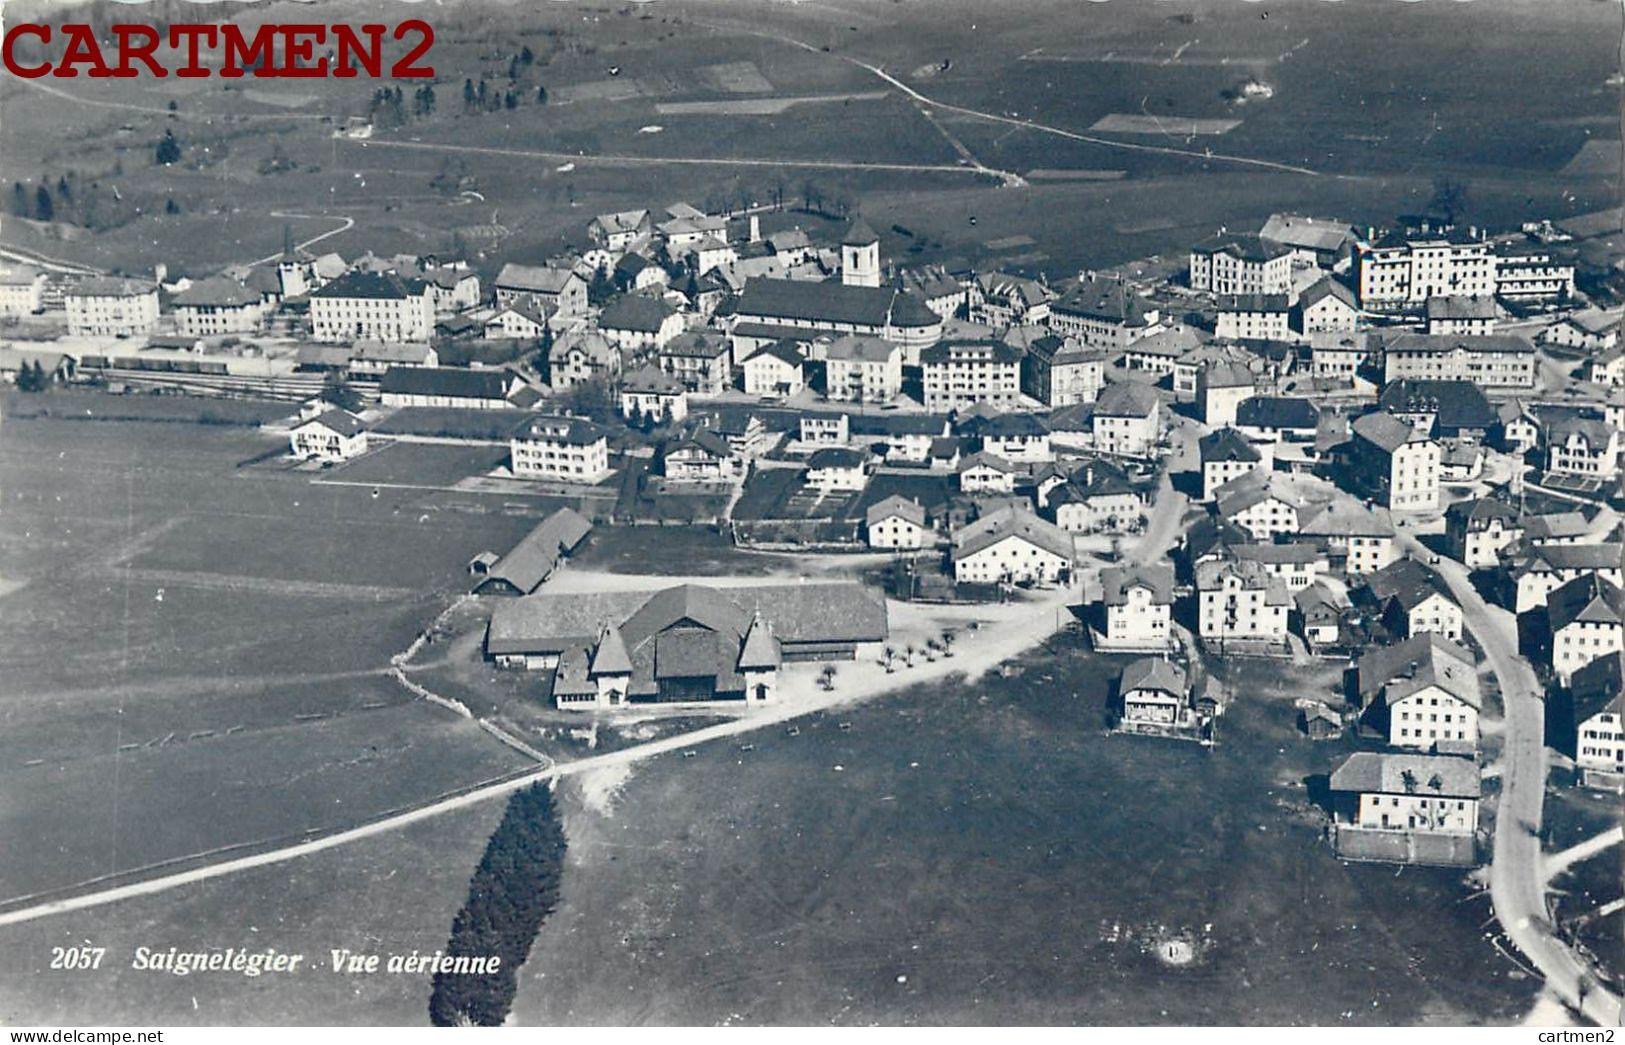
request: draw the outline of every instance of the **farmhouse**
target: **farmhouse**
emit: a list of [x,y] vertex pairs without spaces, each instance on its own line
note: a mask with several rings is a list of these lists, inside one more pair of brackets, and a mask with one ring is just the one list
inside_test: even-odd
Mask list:
[[345,461],[366,452],[368,446],[367,429],[359,417],[341,409],[330,408],[302,421],[290,431],[290,446],[292,455],[297,459],[333,463]]
[[486,653],[503,666],[553,670],[555,703],[563,709],[589,709],[627,704],[697,705],[771,702],[776,692],[779,672],[787,662],[849,660],[875,652],[888,633],[885,603],[854,582],[736,587],[683,585],[658,591],[618,591],[556,595],[539,593],[497,607],[487,631]]
[[522,304],[538,310],[576,314],[585,312],[588,305],[586,281],[571,268],[563,266],[537,266],[507,263],[500,270],[494,284],[496,300],[502,306]]
[[69,334],[76,337],[99,336],[128,337],[149,333],[158,320],[159,302],[156,285],[143,281],[113,277],[98,277],[79,281],[64,290],[63,297]]
[[1294,262],[1330,269],[1351,258],[1353,245],[1359,237],[1353,227],[1340,220],[1281,213],[1271,215],[1260,230],[1259,237],[1263,242],[1284,247],[1291,251]]
[[548,480],[577,483],[596,483],[610,474],[606,432],[583,418],[557,416],[543,416],[528,419],[520,424],[510,436],[510,460],[514,478]]
[[629,249],[635,242],[651,234],[652,224],[648,209],[638,209],[597,215],[588,225],[588,236],[593,243],[612,252],[619,252]]
[[1390,862],[1461,865],[1474,864],[1481,781],[1478,765],[1471,759],[1453,756],[1356,752],[1331,774],[1329,785],[1333,803],[1337,851],[1344,858],[1381,860]]
[[1006,507],[954,532],[952,558],[956,582],[985,584],[1004,583],[1046,585],[1064,582],[1070,575],[1074,554],[1072,537],[1053,524],[1041,519],[1024,508]]
[[484,320],[481,330],[482,336],[488,340],[514,339],[519,340],[531,340],[543,337],[549,327],[549,318],[545,310],[524,300],[500,308]]
[[1273,442],[1281,440],[1308,442],[1315,439],[1320,429],[1321,415],[1313,401],[1304,398],[1275,396],[1252,396],[1237,404],[1234,423],[1237,429],[1250,440],[1261,442]]
[[1116,689],[1117,730],[1124,732],[1179,736],[1205,735],[1203,728],[1218,711],[1216,702],[1206,697],[1199,699],[1184,669],[1164,657],[1145,657],[1129,662],[1120,674]]
[[505,409],[513,406],[508,397],[524,386],[517,375],[505,369],[468,370],[456,368],[410,366],[395,366],[384,372],[379,385],[382,404],[387,407],[449,407],[492,410]]
[[1133,484],[1119,466],[1104,460],[1085,464],[1077,470],[1070,480],[1049,491],[1047,503],[1057,525],[1069,533],[1125,532],[1139,525],[1146,515],[1146,495]]
[[1091,628],[1094,647],[1103,652],[1158,652],[1170,649],[1174,641],[1172,618],[1175,579],[1172,567],[1159,564],[1136,566],[1114,566],[1103,569],[1100,574],[1104,615],[1103,628]]
[[1440,744],[1478,746],[1478,716],[1483,702],[1472,654],[1438,633],[1426,632],[1394,645],[1374,648],[1360,657],[1355,668],[1362,721],[1380,733],[1391,746],[1429,750]]
[[1300,517],[1300,536],[1315,543],[1326,551],[1331,565],[1352,576],[1367,574],[1382,568],[1396,559],[1395,527],[1387,511],[1366,507],[1353,500],[1338,499],[1308,508]]
[[1546,328],[1539,336],[1540,342],[1553,346],[1597,352],[1614,348],[1619,342],[1620,314],[1595,309],[1587,309],[1574,312]]
[[926,510],[915,501],[896,495],[891,495],[869,507],[865,516],[865,531],[869,546],[875,548],[913,550],[929,547],[934,541],[934,533],[928,524]]
[[535,590],[554,570],[591,532],[592,524],[573,509],[561,508],[542,521],[514,546],[508,554],[495,559],[488,554],[476,560],[471,569],[477,578],[472,589],[476,595],[526,595]]
[[1305,507],[1301,500],[1276,473],[1260,469],[1254,469],[1214,490],[1215,514],[1223,521],[1244,531],[1257,541],[1274,541],[1277,537],[1297,534],[1301,527],[1300,515]]

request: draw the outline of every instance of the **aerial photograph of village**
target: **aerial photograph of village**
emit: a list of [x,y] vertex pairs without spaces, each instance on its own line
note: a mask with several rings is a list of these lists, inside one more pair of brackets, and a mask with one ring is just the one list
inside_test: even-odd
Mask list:
[[[334,0],[231,3],[7,0],[0,91],[0,1026],[916,1026],[1618,1027],[1625,984],[1625,486],[1625,240],[1620,3],[1591,0],[1144,0]],[[346,27],[313,53],[340,61],[352,26],[424,24],[417,73],[396,33],[360,76],[277,76],[275,50],[232,56],[170,30],[204,20],[253,41],[292,21]],[[63,75],[104,48],[111,67],[137,21],[156,43],[125,76]]]

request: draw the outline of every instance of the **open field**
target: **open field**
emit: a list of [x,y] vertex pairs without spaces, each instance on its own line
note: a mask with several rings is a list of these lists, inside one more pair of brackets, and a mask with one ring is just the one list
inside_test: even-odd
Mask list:
[[[1101,734],[1107,679],[1119,667],[1060,639],[1020,661],[1017,674],[912,691],[751,735],[752,750],[721,742],[568,783],[564,795],[571,850],[560,911],[546,924],[522,976],[515,1023],[1215,1023],[1359,1024],[1512,1022],[1531,1005],[1537,987],[1495,952],[1479,929],[1489,906],[1456,872],[1339,864],[1305,805],[1304,777],[1327,770],[1349,750],[1346,743],[1311,745],[1291,728],[1293,690],[1324,688],[1318,677],[1245,695],[1227,711],[1218,749]],[[53,979],[50,991],[0,998],[0,1012],[25,1020],[107,1011],[162,1022],[421,1022],[427,984],[411,977],[243,979],[229,976],[147,977],[127,969],[134,946],[268,946],[323,955],[333,945],[388,952],[439,947],[498,804],[262,871],[0,930],[0,971],[38,974],[39,954],[57,942],[90,938],[111,948],[108,976]],[[1165,965],[1155,954],[1171,938],[1194,946],[1190,965]]]
[[[1587,137],[1588,121],[1611,119],[1612,23],[1602,6],[1578,4],[1541,12],[1509,0],[1377,10],[1300,1],[1275,6],[1267,23],[1236,4],[1194,1],[1172,16],[1166,8],[1028,0],[1017,17],[978,22],[965,6],[766,5],[743,18],[736,5],[688,0],[658,10],[541,7],[499,33],[472,7],[438,14],[435,59],[442,76],[435,113],[363,142],[330,137],[336,122],[365,110],[365,84],[308,80],[289,90],[211,80],[48,85],[85,106],[14,79],[0,86],[6,176],[26,182],[69,169],[117,183],[143,216],[93,238],[64,225],[7,222],[6,241],[49,254],[144,272],[160,259],[176,272],[274,253],[285,225],[305,239],[353,216],[356,227],[321,244],[339,252],[462,249],[491,271],[500,260],[532,260],[578,234],[591,213],[725,193],[766,200],[781,182],[792,199],[809,179],[911,228],[930,228],[955,197],[946,230],[969,243],[1043,229],[1045,264],[1055,270],[1108,266],[1185,241],[1199,228],[1252,226],[1272,209],[1312,210],[1372,224],[1425,203],[1431,177],[1444,170],[1473,184],[1467,220],[1498,225],[1595,209],[1612,196],[1619,162]],[[465,114],[458,89],[465,75],[507,88],[507,59],[522,39],[539,57],[512,86],[524,98],[514,111]],[[949,134],[991,169],[1044,172],[1043,183],[1008,189],[965,171],[800,168],[807,160],[957,167]],[[935,101],[1081,133],[1102,125],[1093,143],[938,108],[928,121],[914,101],[856,62],[875,64]],[[1309,168],[1319,177],[1204,160],[1201,130],[1241,121],[1219,139],[1224,154]],[[154,167],[151,146],[171,126],[190,147],[181,165]],[[482,199],[441,195],[429,184],[440,173],[469,173]],[[1199,200],[1200,220],[1149,230],[1147,217]],[[838,96],[842,101],[746,115],[735,107]],[[1058,179],[1065,170],[1125,171],[1119,184]],[[1237,103],[1233,92],[1250,79],[1270,85],[1273,96]],[[1161,145],[1190,155],[1123,150],[1111,142]],[[293,161],[291,171],[259,173],[273,153]],[[537,105],[536,86],[571,103]],[[904,260],[909,244],[887,239],[887,253]],[[1114,138],[1111,114],[1133,118]],[[243,17],[275,19],[279,4]],[[387,7],[355,2],[357,17]]]
[[230,845],[252,844],[346,823],[510,771],[524,761],[466,722],[416,701],[381,672],[463,585],[466,559],[484,547],[508,548],[534,521],[507,517],[495,501],[472,510],[431,510],[397,490],[375,500],[365,488],[315,486],[294,473],[238,467],[278,447],[277,437],[216,425],[11,419],[0,446],[0,574],[11,587],[0,606],[9,626],[0,630],[1,720],[0,815],[6,836],[36,840],[0,854],[0,897],[11,898]]
[[[750,752],[722,745],[640,766],[605,813],[584,802],[572,809],[565,905],[544,930],[523,977],[515,1019],[530,1023],[1201,1023],[1363,1024],[1513,1020],[1536,992],[1479,934],[1489,908],[1454,872],[1345,865],[1334,859],[1304,807],[1303,776],[1324,771],[1349,750],[1342,744],[1314,746],[1294,734],[1289,698],[1245,698],[1226,715],[1218,749],[1100,735],[1109,663],[1063,648],[1024,659],[1020,677],[911,692],[801,724],[800,735],[760,734]],[[1197,960],[1185,967],[1165,966],[1149,952],[1157,940],[1178,934],[1196,944]]]

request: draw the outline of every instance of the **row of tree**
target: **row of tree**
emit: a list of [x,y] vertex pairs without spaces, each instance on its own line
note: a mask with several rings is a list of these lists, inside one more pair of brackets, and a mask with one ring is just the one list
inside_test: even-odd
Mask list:
[[43,392],[49,389],[53,379],[43,368],[40,362],[35,361],[31,364],[25,363],[21,366],[16,381],[16,386],[19,391],[28,393]]
[[475,975],[436,973],[429,1005],[431,1022],[437,1026],[500,1026],[505,1022],[517,989],[516,973],[526,960],[543,921],[556,909],[567,843],[548,784],[542,782],[514,795],[490,840],[470,883],[468,900],[455,917],[446,953],[451,957],[501,958],[496,972]]

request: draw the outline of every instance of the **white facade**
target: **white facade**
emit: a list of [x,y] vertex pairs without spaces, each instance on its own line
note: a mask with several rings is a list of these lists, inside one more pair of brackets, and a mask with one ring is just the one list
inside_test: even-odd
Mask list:
[[1428,750],[1441,741],[1470,744],[1476,749],[1479,736],[1478,711],[1471,705],[1437,686],[1427,686],[1390,704],[1389,743],[1394,746]]
[[103,336],[126,337],[143,335],[151,332],[159,316],[159,300],[156,287],[148,287],[129,281],[94,280],[65,292],[64,298],[69,334],[75,336]]

